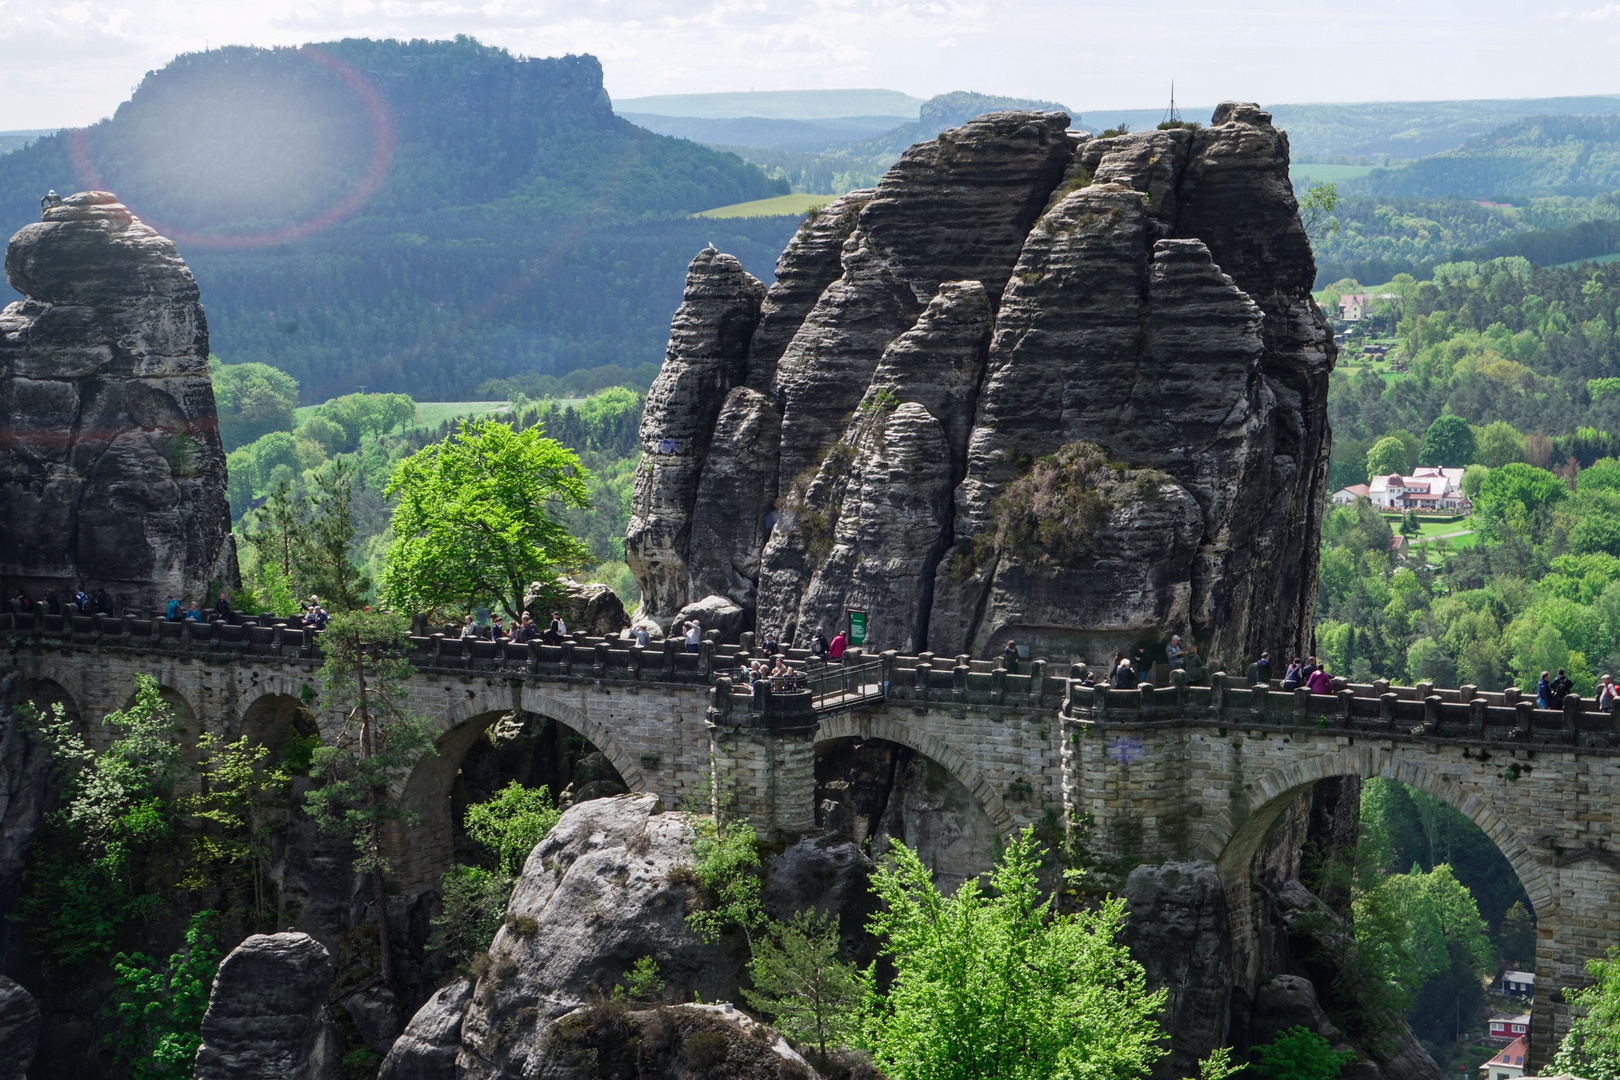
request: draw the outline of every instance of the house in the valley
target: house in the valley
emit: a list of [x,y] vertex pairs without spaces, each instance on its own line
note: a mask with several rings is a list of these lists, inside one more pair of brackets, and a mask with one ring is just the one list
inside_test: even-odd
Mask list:
[[1499,1053],[1479,1067],[1482,1074],[1482,1080],[1518,1080],[1525,1075],[1525,1059],[1527,1052],[1527,1039],[1521,1035],[1515,1039]]

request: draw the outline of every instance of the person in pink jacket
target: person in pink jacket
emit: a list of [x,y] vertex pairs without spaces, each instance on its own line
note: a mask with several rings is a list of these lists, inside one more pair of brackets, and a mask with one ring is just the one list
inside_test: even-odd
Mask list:
[[1324,668],[1319,667],[1311,673],[1306,681],[1306,685],[1312,694],[1329,695],[1333,693],[1331,681]]
[[847,642],[845,635],[841,630],[832,640],[829,646],[828,653],[830,659],[836,661],[842,659],[846,650]]

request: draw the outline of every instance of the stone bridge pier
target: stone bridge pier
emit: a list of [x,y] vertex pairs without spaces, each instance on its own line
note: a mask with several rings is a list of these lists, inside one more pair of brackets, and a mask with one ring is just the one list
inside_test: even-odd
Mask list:
[[[437,752],[423,757],[397,788],[416,817],[391,834],[392,886],[404,893],[435,889],[453,854],[452,786],[469,750],[502,716],[538,715],[576,733],[602,752],[631,790],[658,793],[667,808],[724,806],[749,817],[763,838],[782,839],[814,829],[822,819],[822,764],[851,746],[888,745],[927,763],[932,785],[957,791],[983,823],[982,834],[932,838],[987,868],[994,841],[1026,825],[1089,819],[1088,844],[1099,853],[1138,863],[1201,859],[1217,866],[1227,895],[1237,981],[1252,983],[1261,973],[1251,869],[1273,823],[1303,793],[1331,777],[1385,777],[1433,794],[1475,822],[1506,856],[1534,906],[1538,930],[1531,1064],[1546,1062],[1568,1020],[1563,991],[1585,984],[1584,963],[1620,943],[1620,840],[1614,832],[1614,807],[1620,795],[1620,737],[1612,718],[1575,699],[1561,712],[1537,710],[1515,691],[1339,684],[1335,695],[1272,691],[1217,674],[1210,685],[1110,690],[1083,686],[1080,667],[1058,679],[1038,659],[1017,675],[965,657],[853,657],[872,680],[862,695],[801,692],[749,698],[726,677],[742,660],[739,647],[706,643],[700,653],[579,636],[558,646],[458,642],[435,635],[412,639],[409,707],[431,724]],[[203,730],[275,744],[289,729],[335,738],[345,719],[324,708],[317,688],[318,642],[302,631],[277,626],[201,626],[104,617],[32,620],[0,615],[11,644],[0,665],[21,675],[25,697],[60,703],[99,740],[98,718],[129,703],[137,674],[156,677],[189,743]],[[918,805],[912,818],[923,832],[939,827],[932,805]]]

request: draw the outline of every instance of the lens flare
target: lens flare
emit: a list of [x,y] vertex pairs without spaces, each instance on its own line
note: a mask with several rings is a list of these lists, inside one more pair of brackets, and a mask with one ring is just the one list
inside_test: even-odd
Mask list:
[[[392,116],[378,89],[358,69],[324,50],[306,44],[289,52],[326,70],[354,95],[363,107],[373,135],[371,156],[366,170],[342,198],[334,201],[320,214],[282,227],[250,233],[220,234],[189,229],[176,222],[159,219],[133,207],[144,222],[177,243],[212,249],[249,249],[288,242],[318,234],[352,217],[377,192],[387,175],[396,144]],[[82,190],[117,190],[104,180],[89,140],[88,128],[68,131],[65,142],[69,157]]]

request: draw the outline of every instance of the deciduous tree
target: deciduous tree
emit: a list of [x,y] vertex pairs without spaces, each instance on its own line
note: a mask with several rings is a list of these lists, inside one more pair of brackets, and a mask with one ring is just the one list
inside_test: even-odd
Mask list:
[[398,464],[384,493],[398,500],[392,521],[395,538],[388,550],[382,583],[384,594],[394,606],[418,612],[446,608],[464,610],[493,599],[513,618],[521,614],[530,584],[553,585],[560,574],[586,563],[590,552],[556,520],[559,509],[589,507],[589,474],[574,453],[532,428],[518,433],[499,421],[471,420],[445,441],[427,447]]

